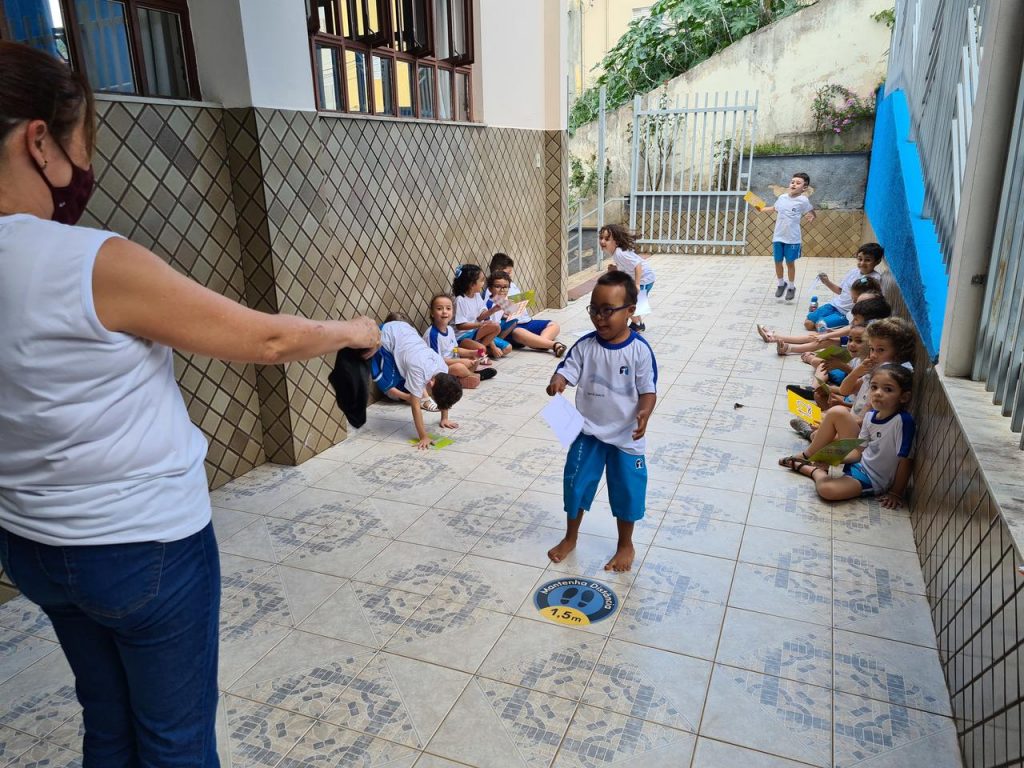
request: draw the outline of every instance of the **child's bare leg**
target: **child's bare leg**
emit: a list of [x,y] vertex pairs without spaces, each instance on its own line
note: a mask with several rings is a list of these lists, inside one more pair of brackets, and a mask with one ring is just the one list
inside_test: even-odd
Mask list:
[[532,349],[549,350],[553,348],[555,342],[553,337],[548,337],[542,334],[541,335],[535,334],[522,328],[515,328],[511,334],[511,338],[520,344]]
[[821,424],[816,431],[810,445],[805,450],[805,455],[810,456],[835,440],[840,439],[854,438],[859,434],[860,428],[856,418],[849,409],[844,406],[836,406],[829,409],[824,413]]
[[777,279],[781,280],[783,277],[783,263],[781,260],[775,262],[775,271]]
[[556,340],[560,332],[560,327],[557,322],[551,321],[543,330],[540,335],[544,338],[552,341]]
[[475,340],[486,347],[492,346],[491,342],[498,334],[501,328],[497,323],[485,322],[477,330],[475,336]]
[[479,376],[474,374],[467,365],[461,362],[456,362],[453,364],[449,364],[449,373],[459,379],[463,387],[467,389],[475,389],[480,385],[481,380]]
[[808,334],[792,335],[785,335],[777,333],[773,334],[775,340],[791,344],[796,344],[805,343],[817,340],[817,336]]
[[616,518],[618,533],[618,541],[615,554],[604,567],[605,571],[625,572],[630,571],[635,557],[635,551],[632,541],[632,535],[635,523]]
[[480,350],[486,351],[486,346],[473,339],[467,338],[458,342],[459,347],[464,349],[471,350],[478,354]]
[[410,403],[413,397],[408,393],[396,387],[394,387],[387,390],[386,395],[391,399],[401,401],[406,403]]
[[825,473],[815,475],[816,490],[821,498],[828,501],[846,500],[860,497],[862,493],[861,483],[855,478],[848,476],[834,478]]
[[791,285],[795,283],[795,260],[787,262],[787,267],[788,279]]
[[565,537],[554,547],[547,552],[548,556],[551,561],[556,563],[560,562],[570,553],[574,550],[576,546],[578,533],[584,514],[584,510],[579,510],[575,518],[567,518],[567,527]]

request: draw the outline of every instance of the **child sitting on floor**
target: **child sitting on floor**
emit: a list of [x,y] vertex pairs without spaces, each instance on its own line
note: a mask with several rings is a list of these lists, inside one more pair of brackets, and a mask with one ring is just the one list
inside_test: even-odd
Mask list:
[[[826,273],[819,273],[818,278],[824,286],[837,295],[807,315],[804,324],[808,330],[814,330],[819,327],[819,323],[824,323],[826,327],[831,329],[849,325],[848,314],[858,299],[853,290],[855,282],[858,286],[866,285],[858,280],[863,277],[869,277],[880,283],[881,277],[877,270],[877,266],[884,257],[884,249],[877,243],[871,242],[861,245],[856,255],[857,265],[846,273],[839,285],[832,282]],[[862,293],[866,291],[862,286],[858,292]]]
[[[487,304],[488,308],[498,307],[502,310],[492,317],[501,324],[500,336],[510,340],[514,346],[546,351],[551,350],[556,357],[563,357],[567,347],[555,338],[559,329],[557,324],[534,320],[522,321],[523,316],[529,317],[524,308],[515,318],[505,318],[505,307],[511,306],[509,299],[512,284],[510,275],[503,271],[495,271],[488,278],[488,293]],[[527,326],[542,322],[540,334],[530,331]]]
[[457,330],[448,326],[454,314],[454,301],[450,295],[442,293],[433,296],[430,302],[430,310],[431,324],[423,334],[423,339],[432,350],[440,355],[446,362],[450,373],[460,379],[464,388],[476,388],[482,380],[493,378],[497,372],[491,367],[481,367],[482,358],[475,349],[471,349],[460,346],[457,337]]
[[422,450],[430,446],[432,441],[424,426],[422,410],[440,411],[440,427],[455,430],[459,425],[449,419],[449,409],[460,400],[464,389],[458,378],[450,374],[447,363],[438,353],[429,348],[412,325],[403,320],[388,320],[381,326],[381,341],[371,360],[373,380],[387,397],[408,403],[412,410],[413,420],[419,442],[417,447]]
[[496,358],[500,358],[503,353],[494,342],[500,330],[499,324],[491,320],[492,316],[498,312],[500,308],[488,309],[481,293],[485,286],[485,277],[480,267],[474,264],[460,265],[456,270],[451,291],[455,298],[455,326],[459,332],[459,341],[470,339],[482,345]]
[[902,506],[911,468],[910,452],[915,432],[915,424],[911,415],[905,410],[911,399],[913,373],[901,364],[885,363],[877,367],[871,374],[869,392],[870,409],[866,414],[858,434],[863,444],[849,453],[843,460],[843,476],[834,479],[825,466],[810,462],[806,457],[788,457],[780,462],[792,470],[813,479],[819,496],[826,501],[846,500],[863,496],[879,496],[883,507],[896,510]]
[[[531,318],[528,307],[517,318],[516,332],[511,339],[513,347],[525,346],[532,349],[544,350],[551,349],[558,358],[565,352],[565,345],[557,341],[560,330],[559,324],[553,320]],[[514,261],[506,253],[494,253],[489,266],[490,272],[504,272],[510,277],[509,296],[519,296],[524,293],[515,282]],[[490,298],[489,294],[485,294],[485,299]]]
[[[847,335],[850,325],[820,333],[810,333],[798,336],[785,336],[777,334],[762,326],[758,326],[759,334],[763,330],[762,338],[776,342],[778,356],[818,351],[841,342],[842,338]],[[890,317],[892,311],[889,303],[880,295],[866,291],[859,294],[859,299],[851,310],[851,324],[866,324],[874,320]],[[867,281],[873,278],[862,278]]]

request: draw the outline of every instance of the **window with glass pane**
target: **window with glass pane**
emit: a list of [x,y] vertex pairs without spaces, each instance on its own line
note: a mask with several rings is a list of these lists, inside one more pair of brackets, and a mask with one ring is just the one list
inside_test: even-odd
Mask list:
[[466,73],[456,72],[455,77],[456,120],[468,122],[471,118],[470,103],[471,105],[470,81],[469,77]]
[[386,114],[391,115],[395,114],[393,92],[393,59],[373,56],[373,76],[374,110],[376,114]]
[[309,23],[310,30],[333,35],[341,35],[334,0],[306,0],[307,16]]
[[175,13],[144,8],[138,8],[141,51],[142,50],[148,88],[151,95],[172,98],[187,98],[189,94],[188,79],[184,55],[180,16]]
[[438,68],[438,117],[443,120],[451,120],[453,115],[452,104],[452,72],[446,69]]
[[369,112],[369,104],[367,86],[367,55],[361,51],[345,50],[345,70],[348,111],[364,113]]
[[434,5],[434,54],[436,59],[447,59],[450,55],[449,32],[449,5],[448,0],[435,0]]
[[429,48],[426,0],[391,0],[392,23],[393,29],[393,46],[396,50],[421,55],[429,54]]
[[415,117],[415,111],[413,97],[416,87],[414,68],[411,62],[398,59],[395,63],[396,69],[396,95],[398,111],[398,115],[404,117]]
[[435,118],[435,101],[434,68],[426,66],[420,66],[418,69],[418,88],[420,112],[420,117],[425,118]]
[[338,69],[338,51],[333,48],[322,46],[317,46],[317,83],[320,109],[334,111],[340,110],[342,105],[340,73]]
[[387,42],[384,27],[384,19],[387,13],[387,5],[385,0],[339,0],[343,36],[373,45]]
[[92,88],[99,91],[130,93],[136,93],[136,85],[132,70],[132,56],[127,27],[127,20],[124,3],[107,0],[76,0],[74,8],[82,50],[83,63]]
[[446,0],[450,3],[451,25],[451,58],[456,59],[462,59],[467,55],[468,51],[467,43],[468,35],[467,27],[468,23],[466,3],[462,0]]
[[69,62],[70,54],[67,42],[67,32],[62,10],[59,3],[42,0],[20,0],[16,2],[5,0],[0,5],[0,33],[4,38],[23,43]]

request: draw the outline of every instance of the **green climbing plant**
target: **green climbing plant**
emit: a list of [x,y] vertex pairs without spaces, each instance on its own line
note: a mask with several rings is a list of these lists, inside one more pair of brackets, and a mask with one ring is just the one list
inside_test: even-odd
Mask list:
[[626,31],[598,66],[603,69],[594,86],[582,92],[570,109],[569,122],[570,131],[597,118],[600,85],[607,86],[607,108],[613,109],[627,102],[636,95],[649,92],[748,34],[802,8],[800,0],[657,0],[651,7],[650,15],[632,21]]

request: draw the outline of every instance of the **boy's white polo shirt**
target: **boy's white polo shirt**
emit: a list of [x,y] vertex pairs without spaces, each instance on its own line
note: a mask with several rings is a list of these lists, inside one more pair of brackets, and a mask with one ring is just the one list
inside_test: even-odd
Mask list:
[[393,355],[399,373],[405,381],[407,391],[414,396],[421,397],[426,394],[426,385],[436,374],[448,372],[448,365],[438,353],[429,348],[415,328],[407,323],[400,321],[384,323],[381,329],[381,345]]
[[596,332],[591,332],[576,342],[555,370],[576,388],[576,406],[584,418],[583,432],[630,454],[639,455],[644,453],[645,439],[633,440],[632,433],[637,426],[638,395],[656,393],[657,377],[657,366],[654,354],[646,339],[633,331],[624,342],[612,344],[601,339]]
[[789,244],[801,244],[801,239],[800,221],[802,216],[813,210],[813,206],[805,195],[800,195],[793,197],[788,194],[780,195],[773,206],[777,215],[773,235],[773,242],[779,242]]

